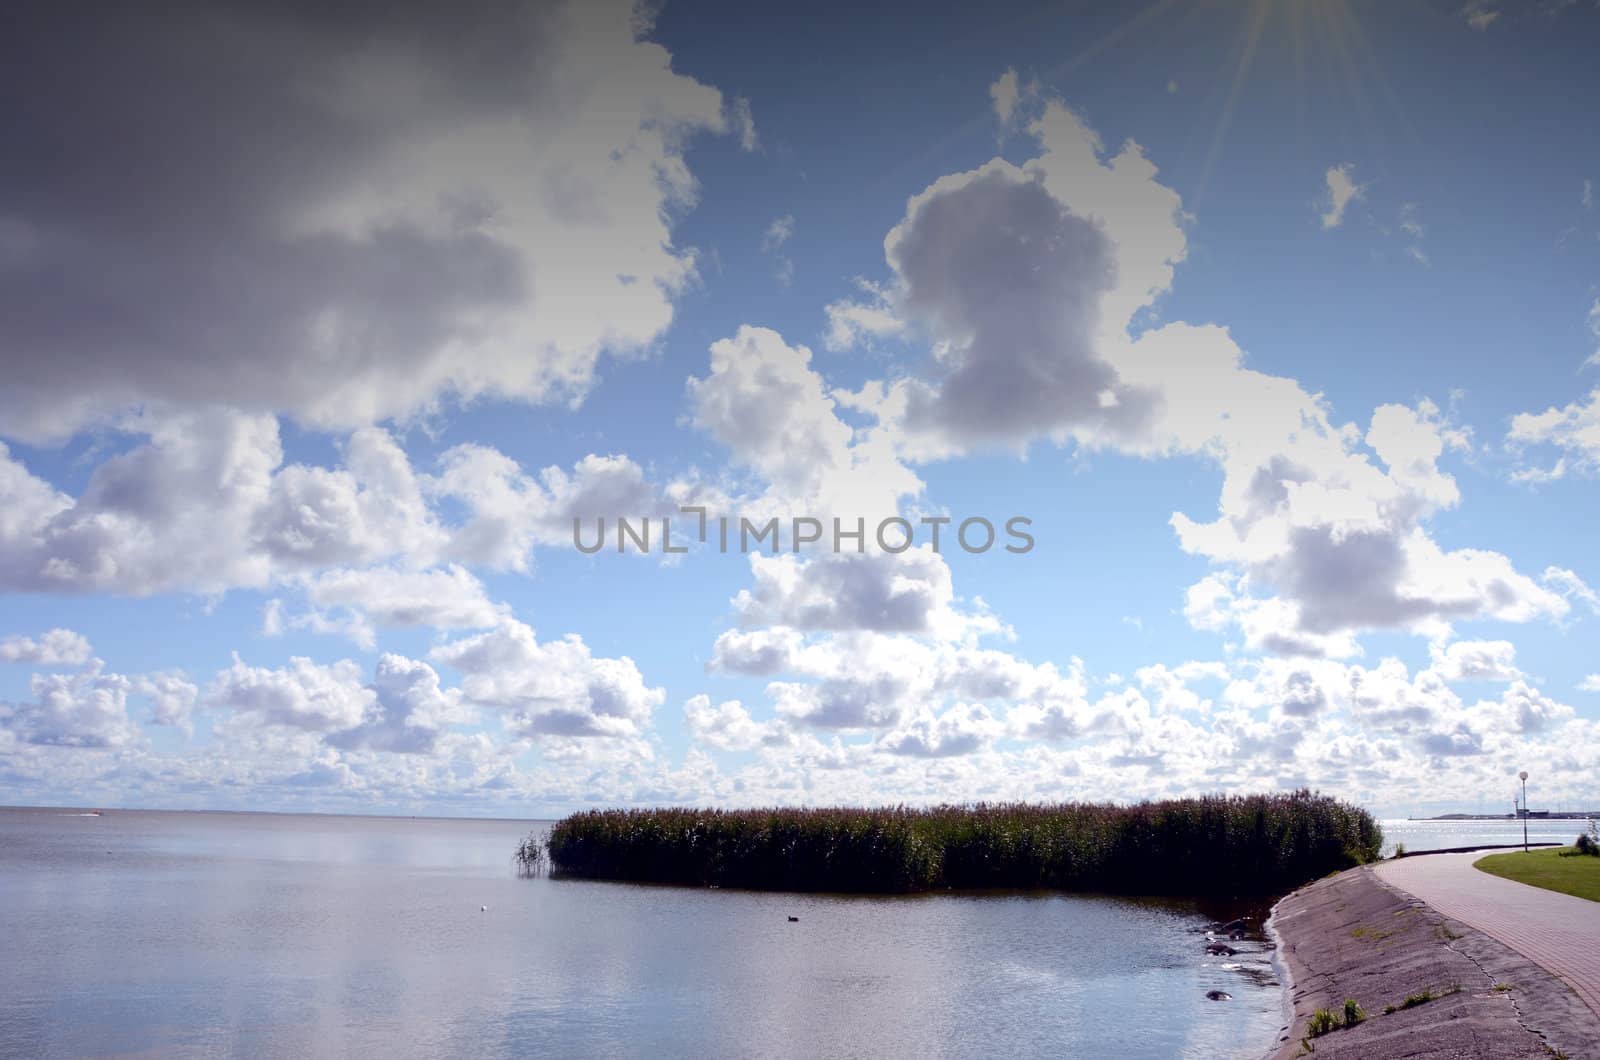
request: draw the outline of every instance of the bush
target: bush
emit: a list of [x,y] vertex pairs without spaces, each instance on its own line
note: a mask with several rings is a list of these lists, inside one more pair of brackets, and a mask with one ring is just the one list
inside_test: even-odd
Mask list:
[[1319,1037],[1340,1029],[1342,1025],[1339,1016],[1327,1009],[1318,1009],[1313,1013],[1308,1022],[1307,1036],[1312,1038]]
[[1322,875],[1377,858],[1382,836],[1371,814],[1325,796],[1302,791],[1283,795],[1214,796],[1121,806],[1077,803],[1055,805],[985,804],[928,808],[699,810],[683,809],[588,811],[557,822],[548,839],[549,862],[556,873],[588,878],[805,891],[906,892],[937,888],[1044,887],[1119,893],[1262,896],[1283,893]]
[[1588,831],[1579,835],[1575,843],[1576,850],[1580,854],[1600,857],[1600,837],[1597,837],[1597,823],[1591,820]]

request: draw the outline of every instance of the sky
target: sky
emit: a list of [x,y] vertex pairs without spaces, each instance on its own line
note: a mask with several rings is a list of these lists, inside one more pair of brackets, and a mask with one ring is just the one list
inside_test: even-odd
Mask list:
[[233,3],[128,11],[23,3],[1,43],[0,172],[0,803],[530,817],[608,805],[803,805],[1144,798],[1312,787],[1389,814],[1509,811],[1523,769],[1533,808],[1600,808],[1600,493],[1600,138],[1594,118],[1600,4],[1290,0],[968,5],[524,4]]

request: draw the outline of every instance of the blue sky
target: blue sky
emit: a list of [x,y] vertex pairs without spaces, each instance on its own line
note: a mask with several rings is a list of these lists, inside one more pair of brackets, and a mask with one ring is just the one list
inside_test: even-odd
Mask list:
[[[529,9],[513,22],[416,9],[385,28],[245,5],[219,12],[205,50],[171,22],[108,22],[85,35],[43,13],[16,39],[57,63],[6,66],[32,104],[7,133],[32,163],[0,179],[0,503],[0,802],[366,811],[547,814],[593,804],[1118,798],[1310,784],[1391,812],[1504,808],[1513,776],[1526,767],[1549,804],[1600,804],[1594,473],[1600,465],[1600,146],[1592,132],[1593,5],[1261,3],[773,10],[671,3],[644,21],[624,3]],[[1033,551],[851,553],[580,555],[571,521],[672,515],[685,503],[762,518],[1029,517]],[[291,40],[281,80],[255,71]]]

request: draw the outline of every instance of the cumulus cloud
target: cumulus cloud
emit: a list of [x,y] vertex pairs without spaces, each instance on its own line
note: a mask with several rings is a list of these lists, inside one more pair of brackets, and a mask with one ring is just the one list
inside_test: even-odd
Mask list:
[[88,639],[73,630],[58,628],[42,633],[37,639],[24,635],[13,635],[0,639],[0,661],[46,666],[82,666],[90,660],[91,650]]
[[235,652],[232,665],[216,675],[204,693],[207,707],[231,711],[266,726],[283,726],[315,733],[328,733],[355,728],[375,715],[375,693],[363,683],[360,665],[348,659],[323,666],[305,657],[291,657],[286,667],[274,669],[247,666]]
[[1156,180],[1156,169],[1132,140],[1112,155],[1080,117],[1057,101],[1028,97],[1028,107],[1038,111],[1027,127],[1042,151],[1022,168],[997,158],[974,171],[943,177],[908,203],[906,215],[885,240],[886,256],[894,278],[865,301],[839,301],[829,306],[829,346],[843,346],[862,331],[885,333],[908,328],[931,341],[931,378],[902,381],[899,400],[906,428],[921,437],[907,443],[907,450],[935,457],[989,444],[1021,447],[1033,438],[1134,432],[1148,415],[1154,395],[1121,379],[1110,361],[1110,348],[1123,339],[1131,320],[1170,287],[1173,268],[1187,253],[1179,196]]
[[866,403],[832,390],[811,366],[812,352],[804,346],[791,346],[770,329],[742,326],[734,337],[716,342],[711,348],[710,373],[687,383],[693,424],[726,445],[734,462],[750,469],[766,483],[764,502],[751,505],[752,512],[767,509],[821,518],[837,514],[855,518],[897,514],[900,498],[919,494],[923,483],[901,462],[892,436],[872,427],[855,429],[841,415],[841,407],[861,411]]
[[[133,445],[99,463],[79,497],[67,496],[34,475],[0,444],[0,586],[22,591],[151,593],[177,591],[212,593],[308,581],[325,602],[353,607],[362,593],[371,596],[378,625],[412,625],[427,619],[407,616],[403,597],[436,588],[444,594],[434,612],[455,625],[484,625],[484,601],[455,563],[525,571],[536,545],[571,546],[573,519],[664,516],[695,495],[693,483],[652,484],[629,457],[589,455],[569,469],[548,466],[535,475],[496,449],[466,443],[445,452],[436,475],[419,472],[392,433],[379,428],[359,428],[338,445],[340,463],[330,467],[285,463],[276,417],[216,408],[200,411],[148,410],[121,423]],[[362,625],[321,616],[308,625],[341,628],[359,636]]]
[[175,728],[189,735],[193,733],[192,713],[198,701],[200,689],[181,671],[174,670],[141,675],[133,681],[133,690],[151,700],[152,708],[148,719],[151,724]]
[[1326,193],[1324,201],[1319,207],[1321,225],[1325,229],[1336,228],[1342,224],[1345,212],[1349,204],[1364,197],[1366,186],[1356,183],[1354,176],[1354,167],[1348,163],[1328,168],[1325,173]]
[[[1003,709],[1003,723],[991,732],[997,736],[1002,728],[1026,739],[1063,740],[1116,726],[1116,706],[1090,704],[1080,663],[1063,673],[1050,663],[1034,664],[1004,651],[980,647],[972,642],[919,634],[858,629],[804,634],[780,627],[752,632],[730,631],[718,639],[713,670],[784,678],[766,686],[778,720],[800,730],[898,732],[908,755],[919,740],[926,748],[945,747],[945,754],[965,753],[966,741],[936,739],[962,718],[971,721],[980,705],[988,718]],[[940,726],[928,720],[930,711],[950,717]],[[959,706],[965,714],[948,714]]]
[[55,438],[139,403],[222,404],[286,412],[315,427],[349,427],[433,407],[443,396],[490,394],[531,401],[583,393],[601,353],[644,348],[671,322],[673,295],[695,276],[694,254],[673,245],[670,218],[696,191],[682,152],[694,131],[736,129],[745,147],[756,146],[748,105],[672,71],[668,52],[637,37],[640,24],[627,0],[543,4],[397,5],[378,19],[349,17],[316,4],[182,4],[162,19],[120,9],[85,22],[52,4],[26,4],[0,46],[0,93],[35,102],[8,110],[0,129],[13,162],[0,177],[8,256],[0,329],[7,385],[0,401],[0,433],[29,440]]
[[736,596],[732,604],[742,623],[812,631],[864,630],[926,634],[948,640],[966,640],[1002,630],[999,622],[985,610],[957,611],[949,564],[928,544],[897,554],[879,552],[857,553],[824,551],[806,560],[794,555],[767,556],[751,554],[753,585]]
[[277,609],[272,612],[271,632],[281,632],[284,625],[324,632],[341,632],[369,650],[375,645],[377,628],[427,627],[437,629],[483,628],[497,625],[506,614],[505,606],[490,602],[477,578],[461,566],[451,565],[442,570],[412,571],[389,568],[327,571],[306,583],[305,596],[313,610],[306,614],[285,619]]
[[269,415],[245,416],[215,410],[167,417],[148,413],[126,424],[149,441],[104,461],[93,471],[82,494],[74,500],[53,490],[14,460],[0,474],[1,506],[19,505],[0,533],[0,583],[25,591],[112,591],[140,595],[179,587],[205,591],[264,582],[271,562],[266,553],[251,548],[253,516],[269,495],[273,470],[283,459],[275,419]]
[[1292,381],[1245,369],[1242,354],[1222,329],[1169,325],[1141,336],[1123,363],[1132,379],[1168,377],[1161,414],[1141,449],[1153,452],[1197,452],[1214,456],[1225,472],[1217,520],[1204,524],[1178,512],[1171,520],[1182,548],[1238,571],[1243,577],[1212,576],[1191,590],[1187,613],[1200,628],[1221,629],[1237,623],[1254,647],[1296,654],[1354,654],[1350,633],[1377,628],[1436,630],[1454,620],[1489,617],[1518,622],[1566,613],[1566,601],[1517,569],[1505,555],[1481,549],[1443,550],[1426,532],[1427,518],[1460,502],[1459,487],[1438,463],[1447,451],[1466,448],[1470,439],[1429,402],[1376,409],[1366,432],[1334,420],[1324,402]]
[[1042,178],[998,161],[973,174],[943,179],[910,203],[905,220],[889,236],[885,246],[899,282],[895,300],[901,316],[934,338],[939,379],[933,387],[913,389],[906,419],[909,429],[935,431],[961,445],[1015,444],[1082,424],[1115,426],[1142,417],[1148,399],[1124,387],[1096,346],[1102,299],[1116,286],[1115,246],[1099,224],[1070,210],[1046,188]]
[[747,751],[763,746],[779,746],[789,741],[788,733],[776,722],[757,722],[737,699],[713,705],[708,695],[698,694],[685,702],[685,718],[692,736],[706,746],[725,751]]
[[1521,671],[1514,665],[1515,647],[1510,641],[1459,641],[1445,645],[1430,645],[1431,668],[1446,681],[1486,681],[1509,682],[1522,678]]
[[804,636],[799,630],[785,628],[743,631],[731,629],[719,635],[715,643],[710,668],[730,673],[760,676],[768,676],[792,668],[804,644]]
[[687,486],[675,484],[664,489],[648,481],[642,468],[627,456],[589,454],[568,471],[551,465],[532,475],[507,455],[486,446],[467,444],[452,448],[441,457],[442,470],[430,487],[436,496],[458,502],[466,512],[465,522],[453,532],[447,553],[463,563],[522,571],[528,570],[529,552],[537,545],[572,546],[574,520],[588,530],[603,518],[609,527],[621,516],[634,520],[676,515],[680,503],[693,498]]
[[139,730],[129,717],[125,706],[133,683],[123,675],[106,672],[98,659],[81,670],[70,674],[33,675],[30,685],[31,699],[18,704],[0,703],[0,730],[10,731],[18,741],[30,744],[68,748],[113,749],[132,745],[140,741]]
[[305,570],[364,562],[398,554],[427,562],[443,548],[446,538],[423,494],[423,484],[397,440],[384,429],[368,428],[354,431],[342,446],[343,467],[328,468],[291,463],[273,474],[264,501],[249,515],[253,539],[277,568]]
[[442,736],[450,725],[475,722],[477,713],[465,704],[460,689],[442,689],[437,673],[425,663],[386,652],[378,661],[370,688],[376,710],[369,710],[360,724],[330,735],[327,742],[333,746],[348,749],[366,749],[411,754],[433,754],[438,747]]
[[926,758],[939,758],[971,754],[984,748],[1005,732],[1005,725],[981,704],[962,704],[937,715],[930,711],[921,711],[878,739],[876,747],[890,754]]
[[665,699],[663,689],[648,686],[631,658],[595,658],[581,638],[573,634],[557,641],[538,642],[533,629],[512,618],[489,632],[434,648],[431,657],[463,673],[462,689],[469,702],[504,710],[506,730],[519,737],[637,737],[649,726],[654,709]]

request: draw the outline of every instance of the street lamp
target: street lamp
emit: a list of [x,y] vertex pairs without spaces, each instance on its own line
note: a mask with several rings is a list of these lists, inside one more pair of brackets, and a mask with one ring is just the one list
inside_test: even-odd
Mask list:
[[1522,783],[1522,818],[1524,837],[1524,852],[1528,854],[1528,836],[1527,831],[1528,807],[1526,793],[1526,782],[1528,778],[1528,772],[1525,770],[1519,772],[1519,777]]

